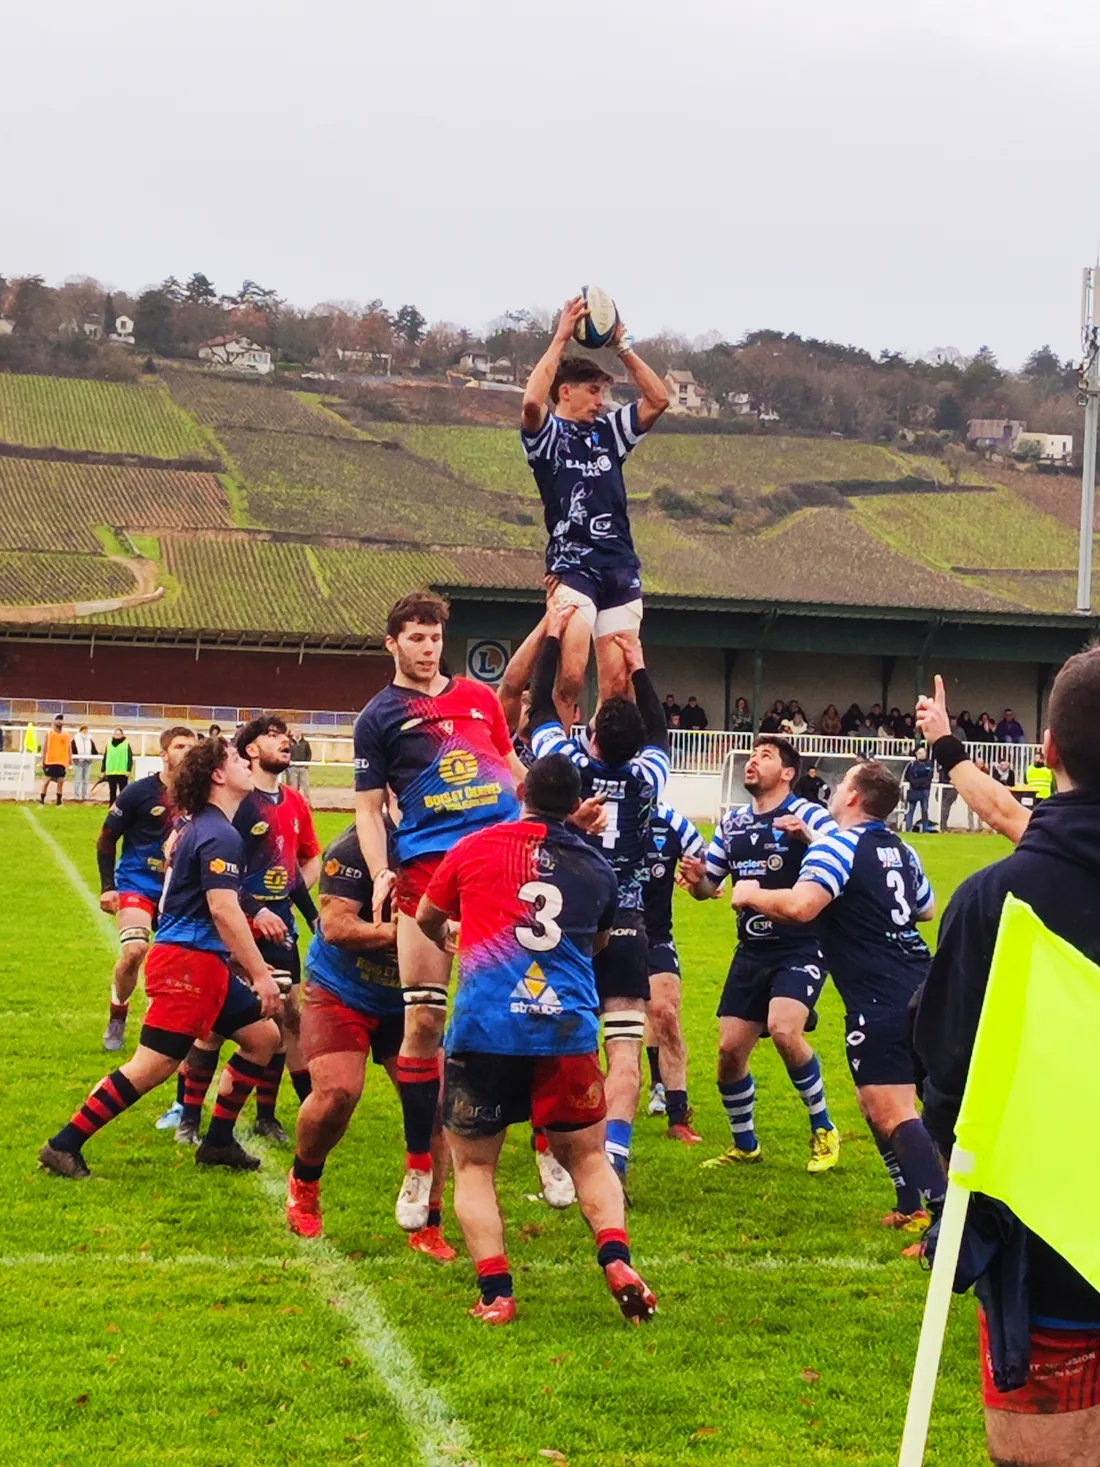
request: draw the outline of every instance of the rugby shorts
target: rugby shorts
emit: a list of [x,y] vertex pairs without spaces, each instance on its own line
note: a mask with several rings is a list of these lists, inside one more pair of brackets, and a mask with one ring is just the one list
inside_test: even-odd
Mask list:
[[67,773],[67,766],[60,764],[43,765],[43,773],[46,778],[53,781],[63,782]]
[[169,944],[153,945],[146,962],[145,985],[148,1004],[144,1018],[141,1042],[159,1053],[182,1060],[192,1040],[207,1037],[214,1029],[229,988],[230,976],[224,957],[217,953]]
[[467,1051],[448,1056],[445,1063],[442,1117],[444,1127],[456,1134],[471,1139],[495,1136],[511,1125],[529,1120],[535,1127],[567,1131],[582,1129],[605,1120],[604,1080],[597,1053],[568,1056],[513,1056]]
[[274,969],[289,973],[292,987],[301,983],[301,958],[296,940],[289,945],[264,939],[253,933],[256,944],[265,963]]
[[808,954],[801,963],[797,954],[762,956],[748,953],[740,947],[734,955],[717,1009],[718,1018],[736,1018],[766,1026],[770,1002],[775,998],[795,999],[813,1013],[826,977],[819,953]]
[[875,1085],[911,1085],[917,1082],[909,1033],[908,998],[902,1005],[883,1005],[847,1013],[845,1017],[845,1046],[848,1065],[856,1087]]
[[444,858],[445,852],[434,852],[407,862],[398,868],[392,903],[394,911],[403,913],[406,917],[415,918],[419,903],[436,871]]
[[307,1063],[326,1055],[341,1053],[369,1054],[378,1066],[397,1056],[404,1036],[404,1011],[386,1015],[370,1013],[347,1004],[314,978],[304,986],[300,1033],[300,1042]]
[[674,941],[670,939],[665,941],[651,942],[647,949],[647,970],[650,978],[657,975],[673,976],[679,980],[681,976],[680,961]]
[[157,909],[157,900],[135,891],[118,891],[120,913],[137,910],[144,912],[151,919],[155,917]]
[[561,572],[554,600],[558,606],[574,606],[596,637],[625,632],[638,634],[643,616],[640,576],[636,568],[622,568],[586,571],[568,570]]
[[601,1008],[607,1000],[615,998],[648,1001],[650,994],[648,957],[648,943],[641,911],[620,910],[616,912],[607,945],[593,959],[596,988]]
[[978,1310],[983,1403],[989,1409],[1020,1414],[1065,1414],[1100,1406],[1100,1330],[1059,1330],[1032,1326],[1029,1374],[1024,1386],[1005,1394],[997,1390],[993,1378],[985,1310]]

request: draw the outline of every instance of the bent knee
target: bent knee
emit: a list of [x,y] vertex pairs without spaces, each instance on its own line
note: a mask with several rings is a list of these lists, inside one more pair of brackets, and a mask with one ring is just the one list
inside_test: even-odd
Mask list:
[[326,1115],[333,1118],[346,1119],[350,1117],[359,1101],[362,1091],[347,1086],[336,1085],[319,1091],[315,1088],[313,1092],[315,1098],[323,1107]]

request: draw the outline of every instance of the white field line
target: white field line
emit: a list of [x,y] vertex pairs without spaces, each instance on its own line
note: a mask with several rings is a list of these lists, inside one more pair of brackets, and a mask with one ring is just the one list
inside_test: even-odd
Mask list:
[[[464,1458],[463,1467],[477,1467],[469,1446],[469,1434],[461,1421],[450,1412],[441,1395],[422,1378],[418,1366],[381,1307],[359,1283],[353,1265],[326,1240],[295,1240],[300,1258],[310,1264],[308,1279],[320,1303],[336,1309],[352,1327],[357,1347],[389,1393],[419,1451],[424,1467],[456,1467],[456,1447]],[[98,901],[67,854],[29,809],[22,807],[25,816],[96,921],[97,930],[114,946],[114,923],[99,910]],[[258,1175],[267,1198],[281,1211],[283,1200],[283,1180],[263,1171]],[[76,1255],[83,1264],[89,1255]]]

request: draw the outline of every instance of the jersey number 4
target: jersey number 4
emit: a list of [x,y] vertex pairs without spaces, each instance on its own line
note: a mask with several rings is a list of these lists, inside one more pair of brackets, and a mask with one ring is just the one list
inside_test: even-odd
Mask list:
[[520,900],[531,904],[534,908],[533,917],[529,923],[516,925],[515,934],[518,941],[525,949],[536,952],[546,952],[556,947],[562,939],[562,930],[555,920],[561,913],[563,901],[562,893],[555,885],[541,881],[529,881],[519,888],[518,895]]

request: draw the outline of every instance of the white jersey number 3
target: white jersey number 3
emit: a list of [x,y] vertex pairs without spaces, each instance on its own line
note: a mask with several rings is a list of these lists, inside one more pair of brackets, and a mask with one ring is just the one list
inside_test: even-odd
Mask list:
[[562,932],[555,919],[561,914],[563,900],[562,893],[555,885],[541,881],[529,881],[519,889],[518,896],[520,900],[531,904],[534,908],[533,920],[528,924],[517,924],[515,928],[516,938],[525,949],[536,952],[546,952],[556,947],[561,942]]
[[910,921],[912,910],[905,894],[905,886],[903,874],[894,868],[886,872],[886,884],[895,897],[897,905],[891,909],[890,914],[892,921],[899,927],[907,926]]

